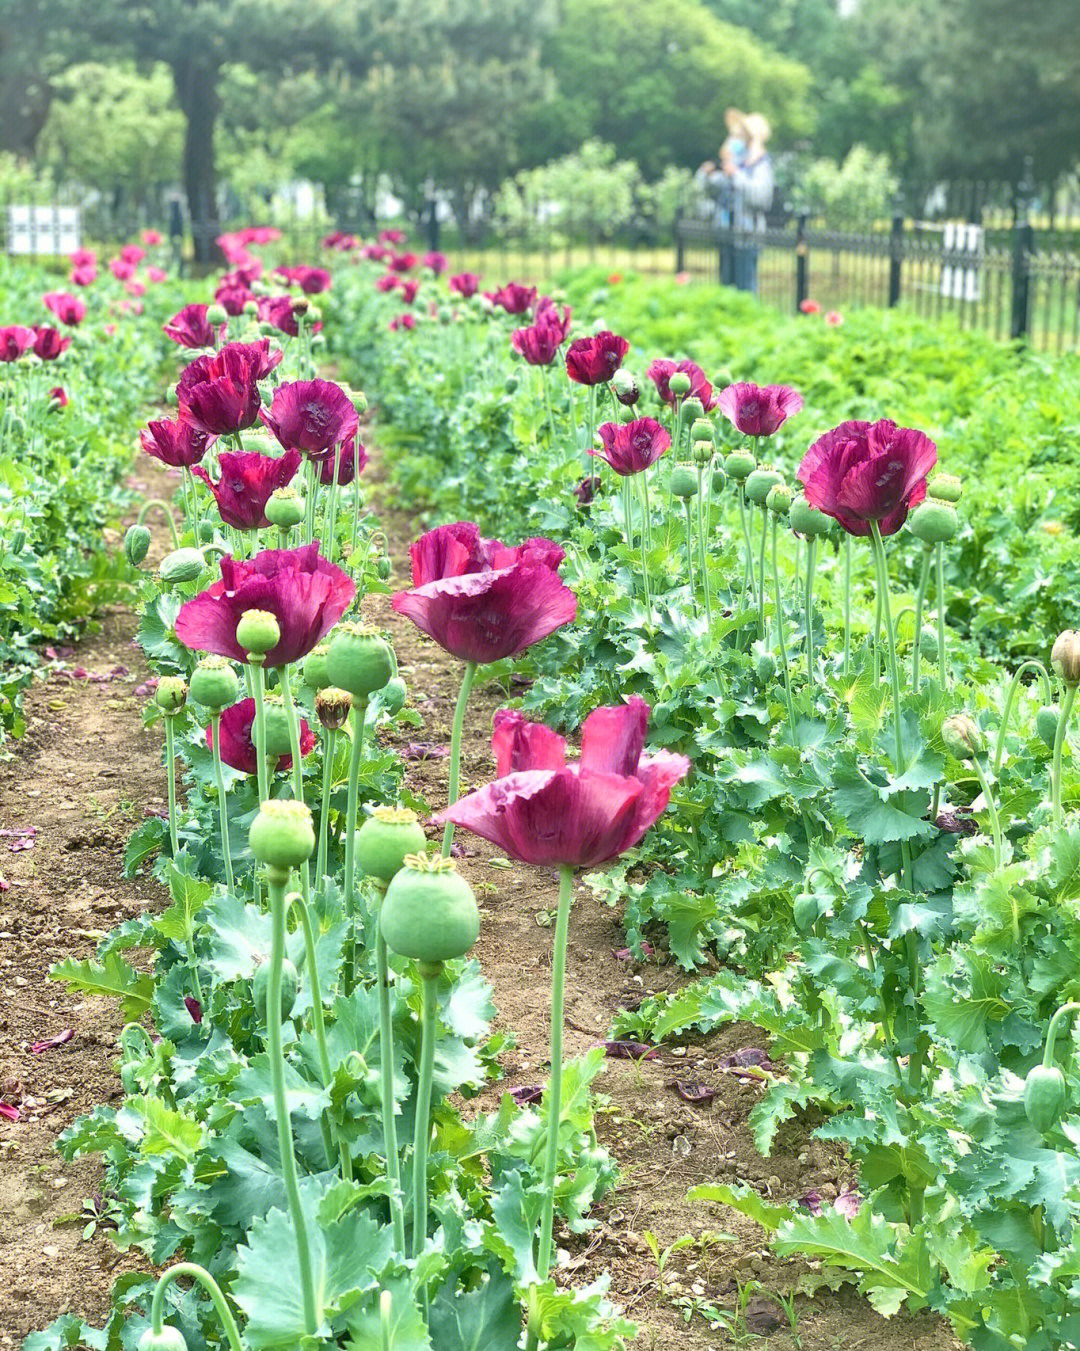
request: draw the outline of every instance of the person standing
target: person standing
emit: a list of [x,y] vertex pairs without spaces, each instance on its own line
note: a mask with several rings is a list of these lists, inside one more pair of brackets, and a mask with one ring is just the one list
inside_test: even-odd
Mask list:
[[724,169],[732,188],[732,222],[734,234],[734,283],[739,290],[756,293],[758,257],[766,227],[766,213],[771,207],[775,190],[774,168],[766,146],[772,132],[770,124],[762,114],[750,113],[743,120],[747,142],[745,155],[741,164],[732,163]]
[[712,201],[713,222],[717,234],[721,285],[735,285],[734,206],[734,188],[730,174],[744,163],[747,148],[743,114],[737,108],[728,108],[725,113],[726,137],[718,152],[719,163],[707,161],[699,167],[697,179]]

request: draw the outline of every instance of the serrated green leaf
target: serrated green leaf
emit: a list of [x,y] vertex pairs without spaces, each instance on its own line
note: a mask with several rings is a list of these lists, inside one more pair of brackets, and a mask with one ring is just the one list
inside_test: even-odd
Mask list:
[[137,1022],[150,1006],[155,985],[151,976],[137,971],[125,961],[118,952],[109,952],[101,963],[88,960],[79,961],[69,958],[53,966],[50,971],[51,978],[63,981],[72,989],[83,993],[110,997],[121,1000],[122,1015],[126,1022]]
[[732,1187],[726,1184],[702,1184],[691,1189],[686,1196],[687,1202],[712,1202],[728,1206],[749,1217],[771,1233],[775,1232],[783,1221],[793,1218],[792,1208],[785,1204],[775,1204],[768,1202],[749,1186]]

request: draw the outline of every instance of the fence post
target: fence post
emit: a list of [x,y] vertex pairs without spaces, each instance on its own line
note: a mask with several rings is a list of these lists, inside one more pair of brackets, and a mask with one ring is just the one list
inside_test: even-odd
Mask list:
[[899,304],[901,293],[904,217],[901,211],[898,207],[893,216],[890,235],[888,297],[888,305],[891,309]]
[[808,218],[808,212],[804,208],[798,212],[795,251],[795,305],[796,313],[801,312],[802,303],[809,298],[808,267],[808,245],[806,241]]
[[682,207],[676,210],[674,218],[675,253],[675,274],[684,272],[684,243],[681,229],[682,219]]
[[1012,300],[1010,334],[1013,339],[1023,338],[1028,335],[1030,323],[1030,295],[1031,259],[1034,243],[1034,232],[1030,220],[1029,210],[1032,190],[1031,173],[1031,156],[1025,158],[1023,178],[1017,189],[1014,245],[1012,265]]

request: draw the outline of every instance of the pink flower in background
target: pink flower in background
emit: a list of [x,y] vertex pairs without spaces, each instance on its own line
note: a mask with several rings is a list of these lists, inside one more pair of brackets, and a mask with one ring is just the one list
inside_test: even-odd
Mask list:
[[384,244],[395,245],[403,244],[407,238],[407,232],[398,228],[386,228],[381,231],[378,236],[379,241]]
[[117,280],[124,281],[130,280],[135,274],[135,264],[128,261],[121,256],[110,260],[109,267],[112,274]]
[[43,297],[43,302],[50,311],[62,323],[69,326],[77,326],[84,320],[87,312],[86,302],[79,297],[69,292],[48,292]]
[[68,406],[70,402],[69,397],[63,387],[57,386],[50,389],[50,399],[53,404],[60,408],[64,408]]
[[410,253],[392,254],[387,261],[387,265],[393,272],[404,273],[416,267],[420,260],[418,254]]
[[173,420],[158,420],[149,422],[147,428],[140,431],[140,443],[145,453],[174,468],[190,467],[201,461],[214,438],[183,418]]
[[98,271],[92,266],[79,266],[73,268],[69,276],[70,284],[82,287],[88,287],[96,281]]
[[292,448],[278,458],[256,452],[223,452],[219,454],[220,479],[215,485],[202,465],[193,466],[192,472],[210,486],[223,522],[241,530],[263,528],[269,525],[264,511],[272,492],[291,483],[303,458],[300,451]]
[[537,288],[527,286],[521,283],[511,282],[492,292],[483,293],[493,306],[500,307],[510,314],[522,314],[532,309],[537,297]]
[[511,342],[513,349],[529,364],[535,366],[548,366],[554,361],[563,340],[560,328],[556,325],[546,324],[538,320],[534,325],[517,329],[512,333]]
[[566,368],[569,378],[574,382],[588,386],[593,386],[609,382],[620,365],[629,349],[629,342],[624,338],[607,330],[597,334],[581,338],[570,344],[566,354]]
[[358,426],[358,416],[352,400],[340,386],[322,379],[281,383],[274,392],[270,409],[260,408],[259,417],[285,449],[298,448],[313,459],[328,457],[341,445],[355,436]]
[[448,287],[451,292],[458,294],[467,299],[476,294],[479,289],[480,278],[476,273],[464,272],[453,276],[449,279]]
[[562,342],[567,338],[570,330],[572,310],[567,304],[562,306],[561,315],[558,304],[549,296],[542,296],[537,303],[534,322],[539,323],[558,329]]
[[416,325],[416,319],[414,315],[410,313],[405,313],[395,317],[390,323],[389,326],[390,331],[413,330]]
[[155,266],[149,266],[146,271],[147,278],[149,282],[159,284],[168,280],[168,273],[162,268]]
[[340,445],[336,455],[328,456],[319,461],[319,480],[322,485],[329,486],[336,480],[341,487],[352,483],[358,473],[363,471],[369,459],[365,446],[354,437]]
[[782,385],[759,386],[746,382],[739,382],[729,386],[722,391],[717,402],[720,410],[743,435],[758,437],[773,435],[789,416],[799,412],[803,406],[803,397],[792,388]]
[[140,297],[145,294],[146,288],[146,283],[136,278],[125,283],[125,289],[128,294],[136,297]]
[[43,325],[34,327],[33,353],[43,360],[55,360],[70,346],[71,338],[63,335],[55,328]]
[[603,449],[589,449],[588,454],[604,459],[620,475],[626,477],[642,472],[658,460],[671,447],[671,438],[666,429],[656,420],[646,417],[624,424],[604,423],[598,429]]
[[228,344],[215,354],[199,357],[183,370],[177,385],[177,399],[182,414],[209,434],[218,435],[231,435],[254,425],[262,402],[257,382],[260,377],[255,358],[245,344]]
[[824,317],[824,322],[830,326],[841,326],[844,322],[844,318],[842,314],[834,310],[826,313]]
[[417,279],[402,280],[400,288],[403,302],[407,305],[412,305],[415,301],[420,288],[420,281]]
[[[247,698],[224,710],[221,715],[219,727],[219,744],[222,761],[239,772],[254,776],[258,773],[258,757],[253,735],[255,719],[255,702],[253,698]],[[317,743],[317,738],[305,719],[300,718],[300,752],[302,758],[311,753]],[[292,769],[292,755],[288,754],[277,758],[274,768],[278,773]],[[206,727],[206,746],[212,749],[212,727]]]
[[422,256],[421,261],[422,265],[431,271],[434,275],[439,276],[445,271],[448,265],[448,260],[445,254],[437,251],[429,251]]
[[[258,318],[289,336],[296,337],[299,333],[298,315],[302,312],[298,307],[299,302],[289,295],[282,295],[274,297],[259,297],[256,302]],[[321,321],[310,326],[315,333],[321,329]]]
[[164,238],[161,232],[155,229],[149,228],[142,231],[141,238],[144,244],[148,247],[155,247],[163,243]]
[[227,314],[233,317],[238,317],[244,312],[244,308],[250,301],[254,300],[254,296],[247,286],[240,284],[223,284],[218,286],[214,293],[215,302],[223,307]]
[[852,421],[842,423],[817,440],[807,452],[797,472],[810,504],[838,521],[849,534],[866,537],[872,533],[872,522],[877,522],[882,536],[893,535],[902,527],[910,509],[926,498],[927,476],[937,461],[936,445],[920,430],[901,428],[888,419],[876,422]]
[[97,255],[95,250],[85,248],[76,250],[70,255],[70,261],[73,268],[95,268],[97,263]]
[[376,290],[382,293],[388,293],[401,287],[401,278],[391,272],[389,272],[376,279],[374,285]]
[[810,315],[819,313],[822,307],[815,299],[807,298],[800,302],[799,308],[802,313]]
[[670,405],[674,404],[675,396],[671,393],[669,384],[671,376],[677,371],[690,377],[691,385],[689,395],[700,398],[706,411],[710,411],[717,406],[711,385],[698,365],[689,360],[656,359],[647,367],[646,376],[653,381],[662,400]]
[[14,325],[0,328],[0,362],[11,362],[16,360],[33,347],[35,339],[35,331],[28,327]]

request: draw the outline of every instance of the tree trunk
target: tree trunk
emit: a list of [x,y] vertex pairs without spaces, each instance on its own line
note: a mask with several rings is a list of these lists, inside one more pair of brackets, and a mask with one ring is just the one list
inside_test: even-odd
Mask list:
[[183,163],[185,188],[193,240],[193,258],[197,265],[207,265],[221,261],[215,240],[220,231],[217,209],[217,186],[214,141],[215,128],[220,106],[217,86],[221,69],[215,64],[189,55],[181,58],[173,68],[177,98],[186,120]]

